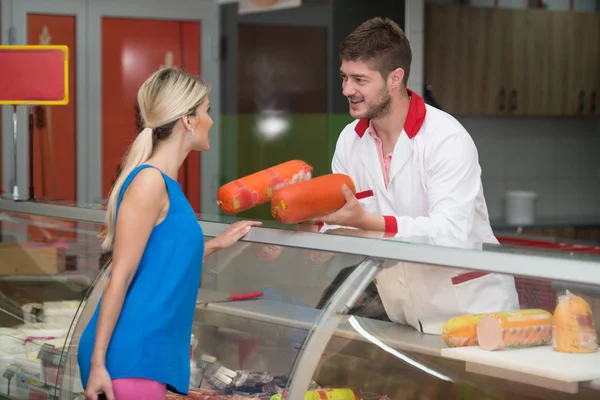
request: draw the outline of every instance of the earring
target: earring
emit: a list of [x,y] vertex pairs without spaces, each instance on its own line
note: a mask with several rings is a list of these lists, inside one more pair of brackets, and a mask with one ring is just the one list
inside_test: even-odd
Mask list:
[[192,139],[195,134],[195,132],[193,128],[191,130],[191,134],[186,134],[186,135],[188,139]]

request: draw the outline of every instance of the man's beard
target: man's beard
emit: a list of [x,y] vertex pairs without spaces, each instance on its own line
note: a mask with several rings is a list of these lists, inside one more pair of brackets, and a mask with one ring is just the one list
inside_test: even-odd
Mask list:
[[380,98],[379,102],[366,104],[368,109],[362,114],[356,117],[358,119],[376,119],[385,117],[390,111],[391,105],[391,98],[388,92],[384,86],[380,93]]

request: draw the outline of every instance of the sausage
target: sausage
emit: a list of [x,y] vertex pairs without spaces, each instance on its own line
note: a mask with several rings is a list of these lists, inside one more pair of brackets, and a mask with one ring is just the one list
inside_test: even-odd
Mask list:
[[310,174],[313,170],[312,166],[303,161],[297,160],[292,160],[287,162],[271,167],[225,184],[219,188],[217,196],[217,203],[223,212],[227,214],[233,214],[241,212],[269,201],[276,189],[289,185],[295,175],[301,172],[305,174]]
[[477,326],[477,339],[480,347],[484,350],[490,351],[501,350],[508,348],[518,348],[536,346],[549,344],[552,340],[552,314],[542,309],[528,309],[509,312],[503,312],[491,313],[481,318]]
[[356,190],[354,183],[348,175],[342,174],[329,174],[315,178],[285,187],[276,191],[271,200],[271,212],[274,218],[281,223],[292,224],[301,222],[326,215],[339,209],[345,204],[345,198],[342,189],[344,183],[354,194]]
[[456,347],[477,346],[477,333],[476,331],[478,322],[487,314],[472,314],[470,315],[463,315],[449,319],[444,325],[442,331],[442,338],[448,347]]

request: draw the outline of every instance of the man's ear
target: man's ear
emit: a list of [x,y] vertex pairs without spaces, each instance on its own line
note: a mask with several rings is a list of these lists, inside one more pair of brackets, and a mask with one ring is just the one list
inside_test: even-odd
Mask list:
[[388,77],[388,81],[392,89],[397,89],[401,87],[402,87],[404,78],[405,72],[403,68],[397,68],[390,73]]

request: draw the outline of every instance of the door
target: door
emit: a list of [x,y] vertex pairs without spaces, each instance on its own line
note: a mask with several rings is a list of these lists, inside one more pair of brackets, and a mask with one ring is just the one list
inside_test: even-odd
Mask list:
[[[107,199],[111,188],[116,178],[119,166],[123,156],[141,128],[136,110],[137,92],[142,83],[160,67],[175,66],[195,75],[200,75],[200,34],[201,26],[200,22],[175,21],[169,20],[104,17],[101,22],[102,38],[102,186],[103,199]],[[186,195],[196,212],[200,212],[200,154],[192,151],[180,171],[179,180]]]
[[34,106],[33,164],[34,174],[34,189],[36,199],[46,200],[59,200],[71,203],[76,201],[76,108],[77,97],[75,93],[76,59],[76,17],[72,15],[27,14],[27,44],[32,45],[66,45],[69,49],[69,104],[59,106]]
[[[135,97],[131,97],[143,79],[130,68],[125,68],[124,51],[142,58],[147,76],[162,65],[172,64],[199,75],[212,86],[211,107],[215,115],[219,115],[219,60],[218,56],[219,8],[213,0],[173,0],[168,4],[162,0],[102,0],[86,1],[64,0],[22,0],[1,3],[3,24],[14,26],[14,43],[22,45],[45,43],[69,45],[70,56],[70,104],[36,109],[36,125],[34,141],[34,187],[37,196],[44,200],[58,200],[70,203],[75,201],[83,205],[97,205],[103,200],[114,179],[119,159],[136,133],[134,107]],[[201,157],[193,154],[187,162],[179,178],[195,210],[217,214],[216,195],[218,184],[220,143],[219,135],[220,121],[216,117],[211,134],[211,151]],[[17,112],[16,160],[12,160],[12,115],[5,106],[2,117],[3,187],[12,189],[13,171],[16,163],[16,179],[22,199],[28,196],[28,140],[26,107],[20,106]],[[116,35],[103,32],[103,25],[109,29],[123,29],[124,36],[120,44]],[[136,35],[136,28],[149,35],[145,40]],[[105,131],[108,138],[105,144],[102,136]],[[140,42],[144,48],[137,52]],[[5,36],[2,43],[9,44]],[[103,60],[103,50],[108,58]],[[207,187],[201,191],[201,184]],[[103,100],[103,96],[113,100]]]
[[[3,166],[3,149],[2,147],[4,139],[3,140],[2,125],[2,106],[0,106],[0,196],[4,195],[3,187],[4,189],[3,174],[2,168]],[[1,9],[0,11],[0,43],[3,44],[2,39],[2,32],[3,34],[2,26]],[[0,231],[2,227],[1,220],[0,223]]]
[[[56,0],[54,1],[22,1],[12,2],[11,19],[15,32],[15,43],[31,45],[66,45],[69,50],[69,101],[67,105],[33,107],[34,113],[33,152],[33,179],[34,195],[37,200],[44,202],[49,201],[64,204],[73,204],[79,199],[78,190],[82,179],[80,165],[80,140],[88,132],[85,128],[86,119],[85,87],[81,84],[85,67],[85,4],[78,4],[68,1]],[[27,117],[27,107],[19,105],[17,116],[17,179],[21,198],[29,198],[29,172],[30,166],[29,141]],[[63,229],[53,229],[46,224],[56,222],[33,218],[27,230],[30,241],[41,242],[76,241],[76,222],[64,221]],[[6,131],[7,121],[3,123]]]
[[600,22],[600,14],[584,12],[570,12],[565,15],[567,22],[567,35],[570,45],[564,47],[566,53],[565,57],[569,62],[564,63],[566,71],[565,96],[565,115],[578,116],[595,115],[598,111],[598,97],[600,65]]

